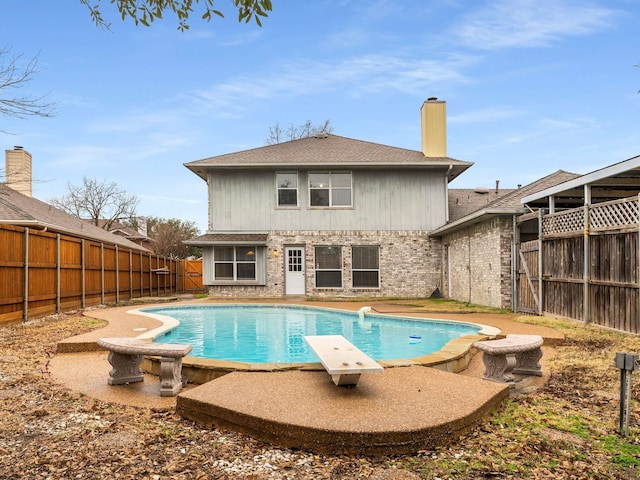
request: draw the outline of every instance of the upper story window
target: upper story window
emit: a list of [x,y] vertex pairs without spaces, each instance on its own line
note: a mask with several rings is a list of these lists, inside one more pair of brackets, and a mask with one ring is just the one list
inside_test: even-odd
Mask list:
[[351,172],[309,172],[310,206],[345,207],[352,206],[352,176]]
[[279,172],[276,174],[277,186],[277,205],[281,207],[296,207],[298,204],[298,172]]

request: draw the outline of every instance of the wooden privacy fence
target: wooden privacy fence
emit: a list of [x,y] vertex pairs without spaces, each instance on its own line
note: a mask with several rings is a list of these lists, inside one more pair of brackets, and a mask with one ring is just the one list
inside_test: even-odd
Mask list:
[[519,311],[551,314],[575,319],[630,333],[640,333],[640,309],[639,228],[638,197],[633,197],[539,216],[539,239],[520,244],[518,254],[517,302]]
[[[135,298],[172,294],[184,287],[186,278],[184,261],[163,257],[146,251],[129,249],[115,245],[73,236],[16,226],[0,225],[0,323],[12,322],[102,304],[117,303]],[[196,290],[191,279],[191,291]]]

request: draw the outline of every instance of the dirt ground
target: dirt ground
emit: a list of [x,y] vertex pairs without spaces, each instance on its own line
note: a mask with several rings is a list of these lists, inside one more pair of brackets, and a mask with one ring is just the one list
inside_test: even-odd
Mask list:
[[339,479],[366,478],[376,480],[451,479],[588,479],[640,479],[640,417],[638,413],[640,389],[634,385],[630,436],[618,435],[619,377],[612,360],[616,351],[640,351],[639,338],[583,327],[563,326],[567,341],[557,347],[551,365],[551,379],[537,392],[512,398],[483,424],[448,446],[407,456],[375,458],[315,455],[309,452],[281,449],[238,434],[205,428],[183,419],[170,410],[122,406],[93,399],[71,391],[53,382],[47,374],[47,362],[54,355],[57,342],[97,327],[80,314],[56,317],[0,328],[0,479],[134,479],[138,480],[185,479]]

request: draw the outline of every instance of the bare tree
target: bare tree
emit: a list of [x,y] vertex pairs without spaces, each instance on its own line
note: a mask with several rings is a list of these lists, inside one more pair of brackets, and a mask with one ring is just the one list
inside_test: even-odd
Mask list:
[[36,97],[14,93],[26,86],[40,70],[38,66],[38,57],[25,61],[22,54],[12,56],[9,48],[0,49],[0,115],[19,118],[24,118],[30,116],[50,117],[55,115],[55,103],[45,101],[45,96]]
[[100,181],[83,177],[82,185],[78,186],[68,185],[69,194],[48,200],[51,205],[79,218],[89,220],[95,225],[110,231],[114,223],[127,220],[136,216],[136,209],[140,199],[120,189],[115,182]]
[[[119,14],[123,20],[128,18],[134,21],[135,25],[148,26],[157,19],[162,19],[165,12],[173,12],[179,21],[178,30],[183,31],[189,29],[187,21],[194,12],[194,4],[201,5],[203,12],[201,18],[208,22],[215,16],[224,17],[223,11],[214,8],[214,0],[110,0],[110,4],[116,3]],[[272,0],[232,0],[238,13],[238,21],[248,23],[253,19],[258,26],[262,26],[260,17],[267,17],[272,8]],[[100,6],[101,0],[80,0],[80,3],[88,8],[95,25],[109,29],[111,25],[104,20]]]
[[319,134],[327,134],[333,132],[333,127],[330,123],[330,120],[326,120],[322,125],[315,125],[309,120],[300,125],[294,126],[296,125],[291,124],[286,128],[282,127],[279,122],[269,127],[269,133],[265,142],[267,145],[271,145],[293,140],[315,136]]
[[191,256],[201,256],[201,250],[197,247],[185,245],[183,241],[192,239],[198,235],[199,231],[194,222],[175,219],[168,219],[153,217],[147,218],[147,235],[155,241],[154,251],[158,254],[171,258],[187,258]]

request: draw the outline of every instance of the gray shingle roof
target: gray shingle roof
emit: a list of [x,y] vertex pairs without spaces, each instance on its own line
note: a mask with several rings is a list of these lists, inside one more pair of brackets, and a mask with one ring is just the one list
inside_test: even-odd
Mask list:
[[206,234],[184,242],[186,244],[200,246],[230,244],[239,245],[243,244],[262,245],[266,244],[268,233],[216,233],[214,234]]
[[485,193],[480,193],[476,190],[466,189],[449,189],[449,205],[450,221],[452,222],[480,210],[489,208],[522,209],[521,199],[526,196],[572,179],[580,175],[560,170],[535,181],[523,187],[516,189],[504,189],[497,192],[494,190],[489,190]]
[[449,213],[450,219],[448,223],[430,233],[435,236],[460,228],[464,225],[481,221],[488,216],[521,214],[526,210],[520,201],[526,196],[577,177],[577,174],[560,170],[520,188],[511,190],[500,190],[497,194],[490,190],[482,195],[473,190],[463,189],[449,189]]
[[511,207],[516,208],[523,208],[521,200],[526,196],[578,177],[581,175],[561,170],[559,170],[553,173],[535,181],[521,188],[514,190],[510,193],[499,198],[490,204],[490,206],[507,208]]
[[147,250],[121,236],[116,235],[69,214],[35,198],[24,195],[10,188],[5,183],[0,183],[0,223],[39,228],[46,228],[50,231],[74,235],[89,239],[116,245],[136,250],[148,251]]
[[452,167],[448,177],[450,181],[474,164],[447,157],[425,157],[422,152],[379,144],[335,135],[327,134],[326,136],[310,137],[207,158],[187,163],[185,166],[206,180],[206,171],[211,168],[257,168],[261,167],[286,168],[326,168],[330,167],[343,168],[379,168],[383,167],[442,168]]
[[498,199],[514,191],[513,189],[503,189],[499,190],[491,189],[485,189],[485,191],[478,189],[449,189],[448,193],[449,205],[449,215],[450,221],[455,221],[473,212],[486,207]]

